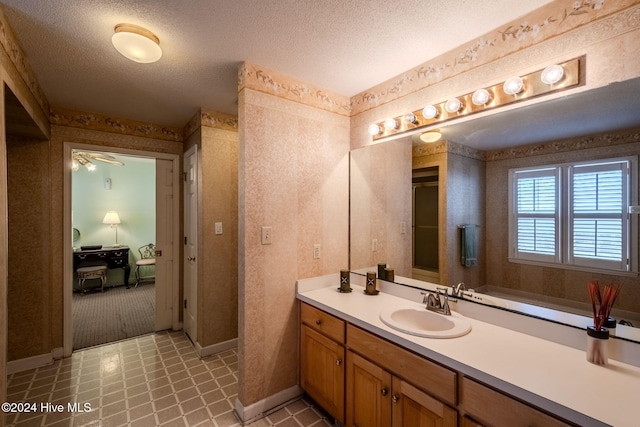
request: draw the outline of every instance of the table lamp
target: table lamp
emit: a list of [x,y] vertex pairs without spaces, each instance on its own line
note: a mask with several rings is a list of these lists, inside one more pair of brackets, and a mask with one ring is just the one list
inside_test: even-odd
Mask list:
[[108,224],[111,228],[115,228],[116,240],[114,247],[119,247],[118,240],[117,225],[121,223],[118,213],[115,211],[108,211],[105,216],[103,220],[103,224]]

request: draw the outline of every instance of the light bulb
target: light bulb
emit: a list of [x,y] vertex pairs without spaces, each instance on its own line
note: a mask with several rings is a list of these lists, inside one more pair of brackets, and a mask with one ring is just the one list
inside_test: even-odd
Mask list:
[[384,121],[384,127],[386,131],[395,130],[397,127],[397,121],[393,118],[389,118]]
[[380,133],[381,129],[379,125],[374,123],[375,124],[370,124],[368,127],[368,133],[373,136],[377,135]]
[[438,108],[436,106],[432,105],[426,105],[422,111],[422,114],[425,119],[431,119],[436,118],[439,114]]
[[559,82],[563,78],[564,74],[564,68],[560,65],[550,65],[543,70],[541,74],[541,80],[543,83],[551,85]]
[[524,83],[522,78],[518,76],[512,77],[506,80],[503,85],[503,89],[506,94],[511,95],[516,95],[521,92],[524,88]]
[[474,105],[479,106],[487,104],[490,100],[491,99],[491,95],[489,91],[485,89],[478,89],[473,93],[472,97],[472,101]]
[[445,110],[450,113],[455,113],[459,112],[462,108],[462,102],[457,98],[450,98],[445,104]]
[[414,113],[408,113],[403,116],[403,118],[404,122],[410,124],[416,123],[417,122],[417,118]]

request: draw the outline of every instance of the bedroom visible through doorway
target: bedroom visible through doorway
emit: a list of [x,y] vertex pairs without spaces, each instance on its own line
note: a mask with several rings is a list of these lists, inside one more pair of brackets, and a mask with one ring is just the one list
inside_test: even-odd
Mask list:
[[[145,279],[136,287],[136,263],[141,257],[139,250],[143,246],[156,243],[156,159],[112,153],[73,149],[72,154],[74,164],[71,179],[71,216],[73,240],[73,282],[72,291],[73,331],[73,350],[85,348],[149,333],[155,331],[155,266],[145,266],[140,269],[140,275]],[[89,280],[79,280],[79,270],[89,270]]]

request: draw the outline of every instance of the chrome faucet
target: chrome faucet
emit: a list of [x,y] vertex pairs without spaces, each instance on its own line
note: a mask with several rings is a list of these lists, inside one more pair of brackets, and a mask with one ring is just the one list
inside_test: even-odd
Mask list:
[[436,292],[435,296],[432,292],[425,292],[421,293],[424,295],[423,301],[426,305],[427,310],[436,312],[442,314],[447,315],[451,315],[450,306],[449,308],[448,299],[447,288],[436,288]]
[[463,291],[467,290],[466,289],[465,283],[461,282],[456,285],[452,285],[452,296],[460,297],[463,296]]

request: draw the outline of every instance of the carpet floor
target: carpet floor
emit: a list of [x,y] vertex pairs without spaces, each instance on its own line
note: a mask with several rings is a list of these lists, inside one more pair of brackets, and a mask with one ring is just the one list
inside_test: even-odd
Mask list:
[[155,308],[155,284],[149,284],[142,284],[137,288],[126,289],[123,285],[113,288],[106,286],[104,292],[92,292],[84,294],[73,293],[73,349],[75,350],[117,341],[150,333],[154,331]]

